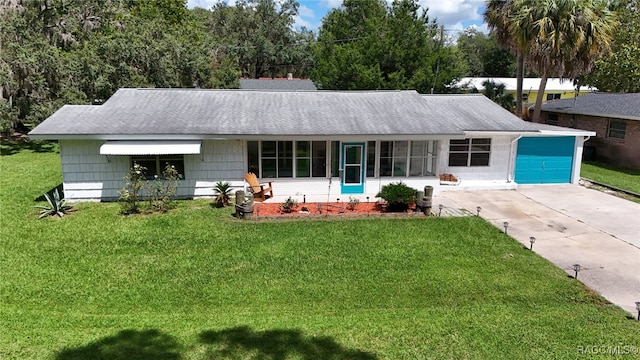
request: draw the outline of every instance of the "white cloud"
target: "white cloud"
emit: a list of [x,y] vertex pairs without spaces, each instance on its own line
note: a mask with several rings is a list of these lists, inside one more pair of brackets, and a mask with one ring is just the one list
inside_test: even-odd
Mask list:
[[[319,0],[319,6],[325,8],[331,9],[333,8],[337,8],[341,7],[343,1],[341,0]],[[313,1],[317,1],[315,0],[310,0]]]
[[[484,33],[488,33],[487,26],[483,22],[483,17],[482,12],[485,5],[485,0],[419,0],[421,7],[429,9],[428,14],[430,19],[437,19],[438,23],[444,25],[448,34],[455,37],[461,31],[470,26],[474,26]],[[300,4],[299,13],[295,18],[295,22],[294,26],[298,28],[304,26],[315,31],[321,24],[320,18],[324,17],[326,12],[333,8],[339,8],[342,4],[342,0],[297,0]],[[226,2],[231,6],[235,5],[235,0],[188,0],[187,5],[189,8],[198,7],[209,9],[216,3],[220,1]],[[393,0],[386,0],[389,6]]]
[[420,0],[421,6],[429,9],[428,14],[431,19],[437,19],[438,23],[442,24],[448,30],[461,30],[465,27],[462,22],[468,23],[473,22],[480,26],[484,20],[480,9],[485,5],[485,0],[449,0],[445,1],[439,0]]
[[298,12],[301,17],[306,17],[315,18],[315,15],[314,11],[310,8],[306,6],[302,5],[299,6]]
[[315,12],[310,8],[304,5],[300,5],[298,10],[298,14],[294,18],[294,28],[299,28],[304,27],[310,30],[313,30],[319,27],[320,25],[319,21],[316,18]]
[[191,9],[192,8],[199,7],[205,9],[211,9],[211,7],[219,1],[216,0],[188,0],[187,3],[187,7]]
[[298,29],[302,27],[304,27],[310,30],[312,30],[319,26],[318,25],[299,16],[295,16],[294,19],[294,25],[293,23],[294,28]]

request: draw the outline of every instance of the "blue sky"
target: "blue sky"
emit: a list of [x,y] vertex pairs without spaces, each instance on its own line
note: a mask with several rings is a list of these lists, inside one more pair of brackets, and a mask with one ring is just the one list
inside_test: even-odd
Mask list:
[[[485,0],[419,0],[422,7],[428,7],[430,19],[436,18],[440,24],[443,24],[450,35],[454,36],[460,31],[470,26],[474,26],[486,33],[486,26],[482,20],[482,13],[484,9]],[[342,0],[298,0],[300,6],[299,11],[299,15],[296,19],[296,27],[304,26],[312,30],[316,30],[321,24],[321,20],[330,9],[338,7],[342,4]],[[207,9],[220,0],[188,0],[187,5],[189,8],[200,7]],[[233,4],[235,0],[221,0]]]

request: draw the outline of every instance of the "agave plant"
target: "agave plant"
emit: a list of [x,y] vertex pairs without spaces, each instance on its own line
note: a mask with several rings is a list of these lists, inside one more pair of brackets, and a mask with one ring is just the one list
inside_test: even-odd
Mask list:
[[230,199],[230,195],[232,191],[231,184],[227,182],[218,181],[213,189],[215,192],[216,197],[215,198],[215,202],[217,207],[221,207],[228,206]]
[[56,216],[62,217],[73,207],[66,204],[66,200],[60,198],[60,194],[56,188],[51,196],[49,193],[45,193],[44,196],[48,203],[48,206],[34,206],[37,208],[41,209],[39,218],[43,218],[49,216]]

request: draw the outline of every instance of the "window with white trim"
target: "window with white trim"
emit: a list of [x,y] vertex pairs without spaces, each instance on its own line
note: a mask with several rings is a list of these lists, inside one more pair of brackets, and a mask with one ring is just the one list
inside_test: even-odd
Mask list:
[[607,136],[609,138],[624,140],[626,132],[626,122],[622,121],[620,121],[610,120],[608,125]]
[[454,139],[450,140],[449,151],[449,166],[464,166],[468,167],[473,166],[489,166],[491,145],[491,138],[475,138],[473,139]]
[[296,178],[313,177],[326,177],[327,142],[326,141],[247,141],[247,160],[248,170],[254,173],[261,178],[289,178],[294,177],[294,171]]
[[390,176],[397,177],[402,176],[406,176],[407,172],[408,141],[380,141],[379,171],[380,171],[379,175],[383,177]]
[[379,152],[375,151],[375,142],[371,141],[367,143],[367,177],[375,177],[375,171],[376,155],[378,155],[378,174],[382,177],[405,177],[434,176],[436,172],[438,141],[432,140],[421,140],[417,141],[380,141],[380,147]]
[[409,168],[409,176],[434,176],[436,171],[437,147],[437,141],[411,141]]
[[135,163],[145,168],[145,177],[150,180],[151,180],[157,177],[162,178],[164,170],[167,165],[174,167],[180,175],[180,179],[184,179],[184,155],[136,155],[131,157],[131,168]]

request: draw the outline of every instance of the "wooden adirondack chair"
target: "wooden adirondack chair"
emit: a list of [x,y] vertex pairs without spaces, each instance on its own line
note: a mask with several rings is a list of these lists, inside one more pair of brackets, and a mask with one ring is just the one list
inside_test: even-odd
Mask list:
[[257,178],[257,176],[253,173],[250,172],[245,175],[245,179],[249,185],[251,190],[254,195],[254,199],[256,199],[259,201],[263,201],[270,197],[273,197],[272,186],[271,182],[260,184]]

